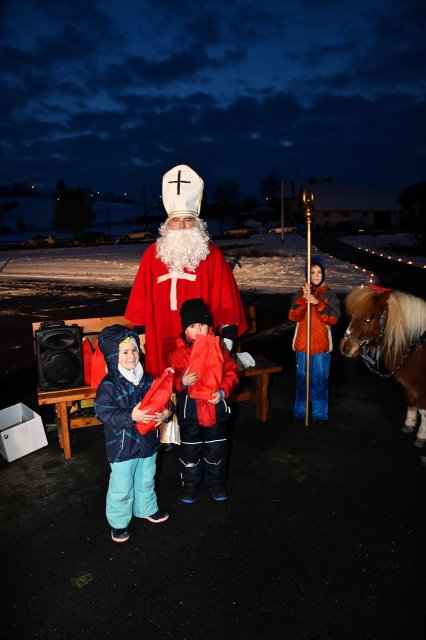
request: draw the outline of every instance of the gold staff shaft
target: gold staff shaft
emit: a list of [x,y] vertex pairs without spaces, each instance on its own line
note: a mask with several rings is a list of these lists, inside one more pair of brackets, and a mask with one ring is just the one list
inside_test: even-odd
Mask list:
[[[307,230],[307,259],[306,263],[307,275],[307,283],[310,292],[311,280],[311,225],[313,196],[313,192],[310,190],[304,190],[302,194],[302,198],[305,209],[306,224]],[[306,386],[305,419],[305,426],[309,426],[309,411],[310,389],[310,368],[311,324],[311,305],[308,300],[307,306],[306,339],[307,339],[306,348]]]

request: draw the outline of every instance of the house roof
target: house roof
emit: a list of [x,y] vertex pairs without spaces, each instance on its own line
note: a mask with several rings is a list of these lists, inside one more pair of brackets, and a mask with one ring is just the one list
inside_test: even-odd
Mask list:
[[400,211],[401,207],[398,198],[398,194],[389,189],[369,187],[353,187],[338,183],[316,184],[302,183],[297,186],[303,189],[311,189],[314,195],[314,210],[320,211]]

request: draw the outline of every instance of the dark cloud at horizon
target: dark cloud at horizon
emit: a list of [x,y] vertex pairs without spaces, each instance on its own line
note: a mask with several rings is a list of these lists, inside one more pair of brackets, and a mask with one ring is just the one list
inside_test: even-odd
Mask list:
[[188,163],[205,178],[207,193],[223,180],[239,182],[242,194],[257,194],[262,177],[273,170],[287,179],[331,176],[349,185],[387,187],[396,191],[426,178],[425,165],[425,15],[420,0],[357,1],[266,0],[260,5],[251,0],[191,2],[102,1],[24,0],[18,4],[8,0],[2,5],[0,25],[0,70],[3,92],[0,108],[0,182],[25,181],[52,188],[60,178],[68,184],[140,197],[144,184],[150,200],[155,200],[160,190],[162,174],[177,163]]

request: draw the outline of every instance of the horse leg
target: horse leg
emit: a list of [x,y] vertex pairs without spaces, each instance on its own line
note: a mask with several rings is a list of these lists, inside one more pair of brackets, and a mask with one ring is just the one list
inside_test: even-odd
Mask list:
[[417,423],[417,406],[407,406],[407,410],[405,422],[402,428],[403,433],[413,433],[416,427]]
[[416,447],[426,447],[426,409],[419,409],[421,419],[421,423],[417,435],[415,442]]

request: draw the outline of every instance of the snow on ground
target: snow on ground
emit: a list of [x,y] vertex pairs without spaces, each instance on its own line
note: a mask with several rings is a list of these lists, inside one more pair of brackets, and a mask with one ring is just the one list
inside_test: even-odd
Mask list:
[[[2,251],[0,255],[0,274],[3,292],[7,280],[46,280],[56,284],[60,282],[93,286],[109,286],[129,288],[132,284],[142,255],[148,245],[136,244],[132,245],[112,245],[88,247],[56,248]],[[219,240],[215,242],[222,250],[227,257],[234,257],[237,252],[235,247],[241,245],[241,251],[268,255],[239,256],[238,260],[240,265],[235,267],[234,274],[241,291],[254,291],[258,293],[290,293],[303,283],[306,254],[306,239],[296,234],[287,235],[283,244],[279,237],[262,234],[255,234],[248,240],[232,240],[233,249],[227,255],[227,249],[230,245],[230,240]],[[318,252],[325,259],[327,283],[338,292],[346,293],[355,286],[374,281],[374,274],[348,263]],[[311,254],[317,253],[313,244]]]
[[[275,254],[261,257],[244,257],[240,259],[241,268],[235,267],[234,274],[240,289],[244,291],[249,290],[259,293],[291,293],[303,284],[305,276],[306,249],[306,238],[292,234],[286,238],[282,245],[279,238],[272,238],[268,237],[264,245],[260,239],[258,249],[262,248]],[[312,249],[312,255],[321,255],[324,261],[326,270],[326,281],[337,292],[347,293],[355,286],[374,281],[374,274],[359,267],[316,250],[314,243]]]
[[[362,250],[388,258],[388,259],[415,265],[422,268],[426,268],[426,260],[424,256],[411,256],[403,254],[403,248],[417,244],[417,240],[414,234],[403,233],[392,234],[377,236],[348,236],[344,238],[345,242]],[[398,245],[398,253],[395,252],[394,247]]]

